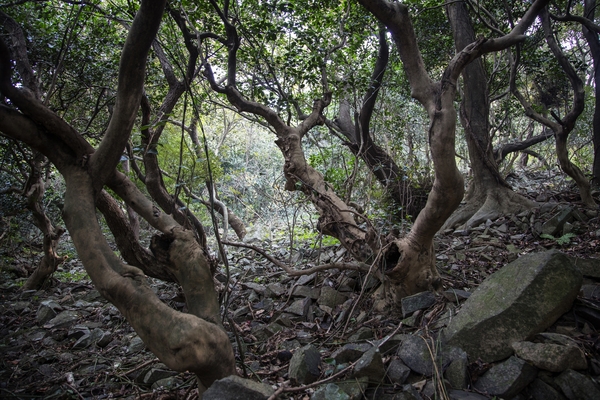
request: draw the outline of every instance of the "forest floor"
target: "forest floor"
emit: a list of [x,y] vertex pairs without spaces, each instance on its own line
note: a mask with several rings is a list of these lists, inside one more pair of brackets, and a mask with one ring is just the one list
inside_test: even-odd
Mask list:
[[[0,241],[2,264],[0,290],[0,398],[89,399],[117,398],[178,399],[197,398],[194,376],[188,373],[176,373],[166,369],[144,345],[116,308],[101,297],[91,283],[78,259],[73,257],[66,262],[43,290],[26,292],[21,289],[23,278],[9,271],[6,264],[33,263],[38,253],[23,245],[16,247]],[[444,311],[446,303],[441,295],[437,303],[400,324],[402,313],[398,310],[375,311],[371,294],[377,286],[375,280],[352,272],[335,270],[292,278],[251,250],[228,247],[230,277],[226,324],[235,348],[240,375],[278,387],[286,381],[291,350],[310,342],[321,351],[323,362],[321,380],[338,371],[329,356],[356,335],[369,332],[365,338],[380,339],[393,332],[406,333],[436,328],[436,320]],[[536,211],[503,217],[466,231],[441,232],[436,239],[437,265],[446,287],[472,291],[488,276],[520,255],[555,248],[573,256],[587,258],[600,256],[600,219],[597,212],[588,212],[585,218],[574,219],[566,229],[573,235],[556,234],[554,238],[542,238],[535,232],[563,207],[581,210],[576,193],[561,185],[550,188],[541,184],[537,190],[531,190],[531,182],[524,182],[529,198],[557,203],[558,207],[543,213]],[[254,243],[278,258],[295,260],[298,268],[344,259],[344,250],[334,246],[314,250],[306,246],[290,254],[288,243],[274,241]],[[176,309],[185,311],[185,303],[177,286],[149,279],[158,297]],[[343,295],[343,303],[317,307],[314,291],[326,286],[334,288]],[[600,351],[598,332],[588,326],[580,336],[597,356]],[[282,398],[308,398],[312,389],[286,392]],[[306,309],[298,313],[292,309],[299,299],[313,299],[303,303]],[[271,322],[279,320],[281,329],[274,331]],[[418,388],[420,379],[415,376],[410,383]],[[48,319],[58,314],[63,315],[63,320]],[[477,366],[471,366],[474,377]],[[224,274],[217,279],[224,281]]]

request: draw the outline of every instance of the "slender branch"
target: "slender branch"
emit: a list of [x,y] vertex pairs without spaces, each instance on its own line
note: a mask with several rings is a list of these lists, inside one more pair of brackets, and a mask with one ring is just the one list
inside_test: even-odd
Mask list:
[[230,246],[248,248],[260,254],[273,264],[282,269],[290,276],[296,276],[309,275],[313,273],[331,269],[348,270],[352,270],[368,272],[370,268],[369,264],[359,263],[332,263],[324,264],[303,270],[296,270],[292,268],[268,254],[262,248],[248,244],[236,242],[224,241],[222,243]]
[[119,68],[118,86],[114,111],[105,134],[98,148],[91,157],[91,173],[94,178],[94,186],[97,191],[103,186],[113,172],[119,161],[127,143],[136,118],[142,96],[147,55],[158,30],[161,20],[166,0],[147,0],[142,2],[141,6],[134,19],[122,52]]

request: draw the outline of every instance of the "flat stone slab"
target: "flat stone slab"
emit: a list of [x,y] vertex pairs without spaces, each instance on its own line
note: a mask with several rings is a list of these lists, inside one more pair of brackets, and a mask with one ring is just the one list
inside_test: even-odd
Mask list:
[[443,338],[445,343],[461,348],[467,352],[471,360],[481,359],[485,362],[493,362],[501,360],[513,354],[512,343],[525,340],[544,330],[554,323],[559,317],[570,309],[579,291],[582,281],[581,273],[574,268],[570,259],[565,255],[555,250],[545,252],[527,254],[510,263],[486,279],[472,294],[449,324],[444,333]]
[[323,286],[321,289],[320,295],[317,301],[318,305],[325,306],[332,308],[332,309],[339,305],[343,304],[348,298],[346,295],[328,286]]
[[365,353],[373,347],[370,343],[350,343],[345,345],[341,348],[335,351],[331,356],[339,364],[353,362],[361,358],[364,353]]
[[63,311],[50,320],[45,324],[44,323],[44,328],[49,329],[67,328],[73,325],[81,318],[81,314],[79,312],[70,310],[65,310],[67,311]]
[[427,291],[402,298],[401,303],[403,317],[410,315],[418,310],[426,309],[430,307],[435,304],[436,300],[434,293]]
[[534,400],[566,400],[566,398],[560,393],[551,386],[546,383],[542,380],[537,378],[527,387],[526,391],[530,397]]

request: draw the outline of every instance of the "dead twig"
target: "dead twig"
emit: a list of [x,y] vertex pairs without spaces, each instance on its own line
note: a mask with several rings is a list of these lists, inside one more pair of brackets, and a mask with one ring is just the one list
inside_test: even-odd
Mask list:
[[281,387],[276,390],[267,400],[275,400],[281,393],[286,392],[296,392],[305,390],[310,388],[315,387],[328,382],[344,374],[350,370],[356,365],[356,361],[345,368],[327,378],[311,383],[311,384],[298,387],[286,387],[285,385],[288,381],[283,383]]
[[154,359],[143,363],[128,371],[121,374],[126,376],[143,368],[149,365],[159,362],[159,360],[158,359]]
[[353,263],[332,263],[324,264],[303,270],[296,270],[266,253],[264,250],[252,245],[236,242],[222,241],[223,244],[238,247],[248,248],[260,254],[273,264],[282,269],[291,276],[296,276],[309,275],[313,273],[331,269],[348,270],[354,270],[358,271],[369,272],[371,267],[367,264],[357,262]]

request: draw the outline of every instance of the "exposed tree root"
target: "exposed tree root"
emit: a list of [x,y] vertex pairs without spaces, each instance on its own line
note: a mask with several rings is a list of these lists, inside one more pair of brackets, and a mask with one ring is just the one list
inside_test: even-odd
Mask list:
[[476,226],[489,219],[493,220],[503,215],[516,213],[536,207],[539,204],[522,196],[508,188],[499,186],[479,196],[469,196],[465,204],[460,206],[446,222],[442,228],[442,230],[454,228],[461,225],[465,228]]

